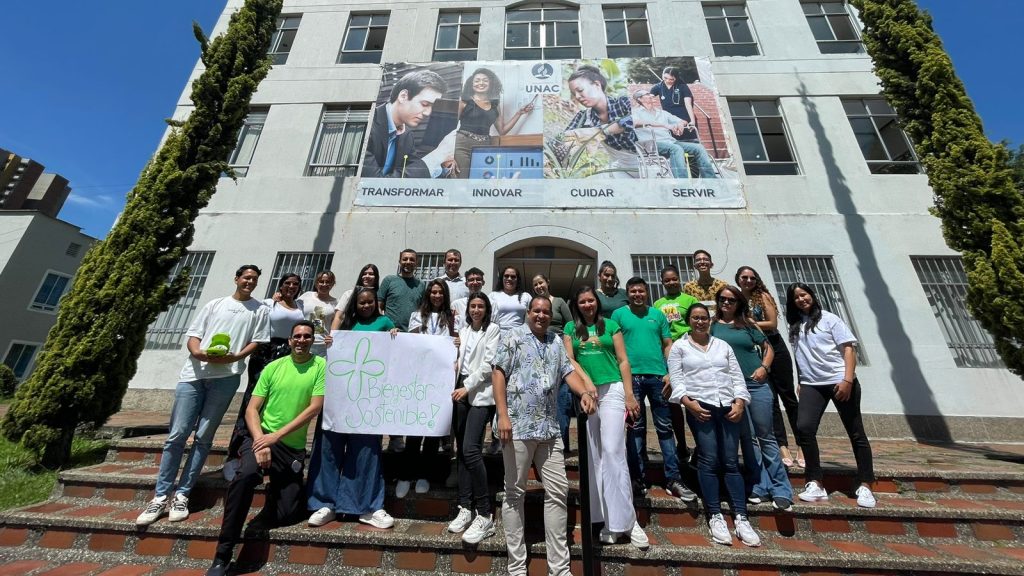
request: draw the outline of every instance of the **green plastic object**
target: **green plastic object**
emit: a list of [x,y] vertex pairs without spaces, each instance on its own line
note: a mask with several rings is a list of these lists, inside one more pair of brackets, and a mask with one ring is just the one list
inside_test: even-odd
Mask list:
[[207,354],[211,356],[225,356],[229,351],[230,339],[230,335],[225,333],[218,333],[213,335],[211,342],[207,350]]

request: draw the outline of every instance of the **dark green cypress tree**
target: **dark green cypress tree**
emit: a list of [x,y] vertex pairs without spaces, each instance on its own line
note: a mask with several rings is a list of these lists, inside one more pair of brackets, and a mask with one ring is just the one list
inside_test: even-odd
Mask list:
[[193,221],[211,197],[248,111],[250,98],[271,67],[266,55],[283,0],[248,0],[231,18],[228,31],[209,42],[196,24],[193,30],[201,45],[204,71],[192,86],[193,113],[173,129],[128,196],[124,211],[106,239],[93,247],[85,257],[69,293],[62,301],[56,324],[50,332],[36,370],[19,389],[1,426],[6,438],[23,443],[45,466],[56,467],[67,461],[75,428],[83,421],[101,425],[118,410],[143,348],[147,327],[182,294],[189,282],[185,272],[168,284],[169,274],[193,240]]
[[932,212],[941,219],[946,245],[962,253],[968,280],[967,302],[970,312],[993,335],[998,352],[1011,372],[1024,377],[1024,199],[1016,183],[1006,147],[986,139],[981,122],[927,14],[921,12],[913,0],[851,0],[865,26],[864,40],[888,102],[899,112],[903,124],[923,162],[936,201]]

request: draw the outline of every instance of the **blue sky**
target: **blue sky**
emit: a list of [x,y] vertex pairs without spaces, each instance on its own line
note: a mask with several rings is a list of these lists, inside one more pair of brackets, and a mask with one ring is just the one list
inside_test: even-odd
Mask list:
[[[0,147],[32,158],[70,180],[73,191],[60,216],[95,237],[105,236],[143,166],[155,150],[169,116],[199,53],[190,29],[193,19],[210,31],[224,5],[223,0],[103,0],[96,2],[64,1],[52,2],[20,2],[15,26],[6,26],[0,38],[0,53],[5,54],[3,87],[0,92]],[[1024,17],[1024,0],[919,0],[919,4],[933,14],[934,22],[982,118],[989,138],[1024,144],[1024,116],[1015,100],[1024,92],[1014,38]]]

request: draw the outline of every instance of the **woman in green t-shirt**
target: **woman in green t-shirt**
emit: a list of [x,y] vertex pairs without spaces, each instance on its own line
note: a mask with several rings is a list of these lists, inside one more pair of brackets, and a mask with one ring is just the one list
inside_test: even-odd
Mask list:
[[632,377],[621,330],[617,323],[602,316],[601,303],[594,289],[585,285],[577,291],[569,304],[573,320],[565,325],[563,339],[568,356],[575,369],[579,370],[589,389],[596,387],[597,392],[593,394],[598,403],[598,410],[587,419],[591,518],[593,523],[606,522],[599,539],[606,544],[614,544],[620,536],[629,536],[632,544],[639,548],[647,548],[650,541],[636,520],[629,473],[626,460],[624,419],[628,414],[634,418],[639,415],[639,407],[632,392]]

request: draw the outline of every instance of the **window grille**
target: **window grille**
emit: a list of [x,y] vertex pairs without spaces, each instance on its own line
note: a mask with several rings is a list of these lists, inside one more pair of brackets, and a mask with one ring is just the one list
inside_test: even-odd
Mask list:
[[288,273],[298,274],[302,279],[300,294],[310,291],[315,291],[315,277],[319,272],[331,269],[334,253],[330,252],[278,252],[270,277],[266,282],[267,289],[266,298],[272,297],[282,276]]
[[172,350],[180,348],[185,333],[197,308],[215,253],[211,251],[188,252],[172,270],[168,280],[169,282],[179,274],[186,267],[190,269],[190,279],[188,288],[179,301],[160,314],[147,331],[145,349],[152,350]]
[[[666,295],[662,285],[660,272],[663,267],[670,264],[675,265],[679,270],[681,285],[698,275],[693,265],[693,255],[681,255],[661,254],[659,255],[632,255],[632,267],[634,276],[639,276],[648,282],[651,304]],[[623,290],[627,279],[620,276],[620,282]]]

